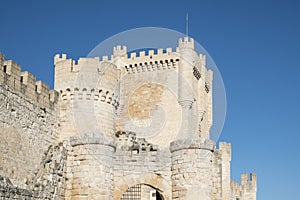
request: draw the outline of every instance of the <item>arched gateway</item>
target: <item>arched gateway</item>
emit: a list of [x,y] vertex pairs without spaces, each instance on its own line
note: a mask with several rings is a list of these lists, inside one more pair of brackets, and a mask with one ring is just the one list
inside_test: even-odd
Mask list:
[[166,180],[161,176],[156,174],[150,173],[146,173],[140,176],[132,174],[123,177],[115,181],[114,200],[147,200],[171,200],[171,193],[170,186],[167,180]]
[[121,200],[164,200],[163,195],[161,194],[159,190],[149,185],[143,184],[137,184],[127,189],[125,193],[122,195]]

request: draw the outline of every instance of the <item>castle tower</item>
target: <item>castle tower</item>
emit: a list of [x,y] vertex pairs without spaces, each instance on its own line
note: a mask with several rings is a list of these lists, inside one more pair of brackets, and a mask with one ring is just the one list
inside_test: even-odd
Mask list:
[[194,42],[192,38],[185,37],[184,39],[179,39],[179,45],[178,47],[180,56],[178,88],[178,101],[182,108],[182,117],[183,121],[179,137],[180,139],[171,143],[170,147],[172,162],[172,189],[173,199],[187,200],[200,199],[208,200],[212,199],[212,181],[210,177],[212,176],[212,152],[215,147],[214,141],[209,140],[209,128],[205,134],[198,134],[198,125],[202,120],[196,120],[201,117],[197,107],[200,102],[204,104],[200,106],[207,110],[208,106],[207,101],[202,99],[206,97],[198,96],[198,89],[200,84],[204,82],[200,79],[205,79],[208,74],[202,59],[198,56],[194,50]]
[[58,56],[55,57],[55,89],[61,92],[60,112],[61,118],[61,139],[69,139],[72,153],[69,158],[72,162],[70,167],[72,172],[70,187],[66,189],[65,198],[113,199],[113,154],[115,150],[114,140],[115,128],[115,118],[119,95],[119,89],[118,85],[120,73],[113,61],[109,61],[105,56],[101,62],[98,58],[80,58],[77,63],[63,55],[62,57]]
[[196,64],[197,59],[197,55],[194,50],[194,39],[186,37],[184,39],[180,38],[178,48],[179,48],[180,60],[178,70],[178,101],[182,109],[182,122],[181,129],[179,135],[180,138],[194,138],[195,136],[193,128],[192,115],[192,109],[194,109],[195,105],[194,103],[197,95],[197,88],[195,88],[197,81],[193,74],[193,69]]
[[81,58],[75,61],[63,54],[54,56],[55,74],[55,91],[50,91],[48,86],[41,81],[37,81],[33,74],[21,70],[21,66],[11,60],[4,60],[4,55],[0,53],[0,98],[1,102],[0,123],[0,155],[7,155],[0,158],[4,163],[0,170],[0,187],[0,197],[6,199],[88,199],[113,200],[138,199],[193,200],[197,199],[208,200],[226,200],[233,199],[256,200],[257,182],[255,174],[241,174],[241,184],[230,179],[231,144],[221,142],[218,150],[210,137],[210,129],[212,125],[212,88],[213,72],[206,68],[206,56],[195,52],[194,39],[186,37],[180,39],[175,52],[172,48],[127,53],[126,46],[114,46],[112,57],[94,58]]

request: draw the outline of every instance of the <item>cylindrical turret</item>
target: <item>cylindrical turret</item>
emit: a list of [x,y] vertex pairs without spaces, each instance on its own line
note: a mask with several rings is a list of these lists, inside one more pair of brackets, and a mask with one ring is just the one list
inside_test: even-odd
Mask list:
[[114,63],[114,59],[109,61],[105,56],[101,62],[98,58],[80,58],[76,64],[73,60],[66,59],[66,55],[61,58],[59,56],[55,58],[55,89],[60,91],[61,100],[60,103],[61,127],[61,139],[69,138],[72,148],[72,165],[68,167],[72,170],[72,184],[66,195],[71,198],[104,199],[113,199],[113,154],[115,150],[114,140],[115,136],[115,124],[116,112],[119,100],[119,87],[120,71]]
[[214,143],[209,140],[187,140],[178,140],[171,143],[170,147],[172,162],[172,173],[171,177],[172,181],[172,193],[173,199],[180,200],[193,200],[197,199],[210,200],[212,199],[212,165],[212,152],[214,148]]
[[195,138],[197,135],[197,120],[194,120],[192,114],[193,109],[197,109],[195,105],[193,105],[197,97],[197,87],[198,81],[195,77],[193,73],[194,69],[197,64],[198,57],[194,49],[194,39],[186,37],[184,39],[180,38],[178,48],[180,56],[180,60],[178,68],[178,101],[182,108],[182,122],[181,129],[179,134],[179,138]]
[[102,199],[113,200],[113,154],[115,150],[115,145],[111,142],[102,137],[97,134],[90,134],[84,135],[78,135],[71,137],[70,142],[73,148],[73,163],[72,170],[73,174],[72,181],[72,187],[71,191],[67,197],[70,199]]
[[110,61],[105,57],[103,61],[99,61],[99,58],[80,58],[77,64],[72,59],[66,59],[66,55],[61,58],[57,55],[55,58],[55,89],[60,91],[61,97],[60,107],[61,125],[61,139],[78,134],[89,132],[96,132],[110,140],[113,140],[115,129],[115,114],[119,99],[119,84],[120,70]]
[[184,39],[180,38],[178,47],[180,56],[180,60],[178,69],[179,71],[179,76],[178,101],[181,105],[185,105],[190,106],[194,102],[195,96],[195,83],[197,83],[197,78],[196,80],[193,74],[193,68],[196,66],[198,57],[197,56],[196,52],[194,50],[194,40],[191,38],[185,37]]

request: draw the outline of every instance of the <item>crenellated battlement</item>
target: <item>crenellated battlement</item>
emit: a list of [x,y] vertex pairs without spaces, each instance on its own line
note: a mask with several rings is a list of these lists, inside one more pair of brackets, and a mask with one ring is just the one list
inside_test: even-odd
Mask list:
[[54,58],[54,64],[55,64],[60,61],[65,60],[67,59],[67,55],[65,54],[63,54],[59,55],[61,54],[56,54]]
[[128,63],[125,67],[127,73],[133,73],[146,72],[163,70],[172,69],[176,69],[178,66],[179,58],[170,58],[172,59],[158,60],[151,60],[143,62],[136,62]]
[[189,37],[185,37],[183,38],[179,38],[178,45],[179,48],[182,49],[188,48],[190,49],[194,49],[194,39]]
[[[68,59],[66,54],[56,54],[54,57],[54,65],[56,69],[57,70],[63,73],[74,72],[79,72],[82,65],[85,64],[94,64],[95,66],[99,66],[100,62],[100,61],[99,57],[93,58],[79,58],[78,60]],[[105,61],[107,57],[103,57],[103,61]]]
[[237,183],[237,182],[231,180],[230,184],[231,188],[231,193],[234,197],[238,198],[247,199],[255,199],[256,195],[257,183],[256,174],[252,173],[250,173],[250,177],[248,180],[248,174],[244,173],[245,174],[241,174],[241,183]]
[[95,84],[101,84],[101,87],[111,89],[115,88],[119,78],[120,71],[114,63],[108,61],[108,57],[103,57],[101,62],[99,57],[93,58],[80,58],[76,61],[72,59],[57,60],[56,58],[64,57],[57,54],[54,59],[58,61],[55,64],[55,79],[54,88],[59,91],[68,88],[84,87],[89,88],[95,88]]
[[165,50],[163,49],[157,49],[157,50],[156,54],[154,50],[144,51],[139,51],[139,56],[137,56],[136,52],[131,52],[129,55],[128,59],[131,60],[140,60],[157,59],[163,59],[167,56],[171,56],[177,53],[178,56],[178,50],[177,48],[174,52],[172,48],[166,48]]
[[138,56],[135,52],[130,53],[129,57],[126,60],[125,68],[127,73],[135,73],[146,72],[163,70],[170,69],[175,69],[179,66],[178,65],[180,58],[180,56],[177,51],[173,51],[172,48],[166,48],[165,52],[163,49],[158,49],[156,54],[154,50],[144,51],[140,51]]
[[75,88],[67,88],[66,90],[62,91],[63,90],[60,91],[61,95],[61,100],[64,102],[68,103],[71,101],[93,101],[102,103],[106,103],[111,105],[116,109],[118,108],[119,104],[119,96],[112,91],[108,89],[103,88],[93,89],[81,88],[83,89]]
[[165,50],[163,49],[157,49],[157,50],[156,54],[154,50],[144,51],[139,51],[139,56],[136,55],[136,52],[134,52],[130,53],[129,61],[130,60],[140,60],[157,59],[163,59],[167,56],[174,56],[174,52],[176,55],[177,51],[173,51],[173,49],[171,48],[166,48]]
[[127,48],[128,47],[119,45],[113,48],[113,56],[114,58],[119,56],[122,57],[126,56],[127,58]]
[[256,174],[252,173],[250,173],[250,176],[248,180],[248,174],[244,173],[242,174],[241,175],[241,185],[246,185],[250,183],[256,184],[257,178],[256,179]]
[[[99,57],[91,58],[80,58],[76,61],[71,59],[68,59],[66,54],[59,54],[55,55],[54,60],[54,64],[59,74],[65,75],[70,72],[76,72],[80,71],[80,66],[84,63],[92,64],[98,68],[105,62],[110,63],[117,68],[115,65],[115,58],[120,57],[126,58],[122,61],[125,63],[121,66],[125,68],[125,72],[130,73],[135,73],[155,71],[161,70],[172,69],[177,69],[181,57],[180,53],[180,49],[185,48],[189,48],[194,49],[194,42],[193,38],[184,37],[179,39],[178,46],[175,51],[171,48],[153,50],[145,51],[141,51],[137,54],[136,52],[127,53],[127,47],[119,45],[113,48],[113,54],[110,56],[103,56],[101,60]],[[200,78],[206,68],[206,56],[199,53],[197,62],[199,63],[195,69],[195,76],[198,80]]]
[[41,81],[36,81],[36,77],[30,73],[26,71],[21,72],[21,66],[16,63],[12,60],[5,60],[3,54],[0,54],[0,68],[1,66],[0,75],[0,85],[4,85],[13,90],[22,93],[27,97],[45,106],[45,107],[52,108],[54,103],[56,103],[58,99],[58,93],[54,91],[49,89],[49,86],[45,83]]
[[78,60],[74,60],[70,58],[69,57],[68,59],[66,54],[56,54],[54,57],[54,63],[56,70],[58,70],[62,72],[79,72],[82,66],[83,66],[86,64],[87,64],[95,67],[92,69],[96,69],[97,70],[105,61],[105,63],[109,62],[113,65],[110,65],[116,69],[118,68],[114,65],[113,64],[113,55],[111,55],[111,59],[110,60],[108,56],[103,56],[101,60],[99,57],[90,58],[84,57],[79,58]]
[[172,69],[177,68],[180,57],[179,53],[177,51],[173,51],[172,48],[168,48],[164,51],[163,49],[158,49],[156,54],[154,50],[144,51],[140,51],[138,56],[135,51],[129,54],[126,53],[127,49],[125,46],[117,46],[113,48],[114,55],[109,56],[103,56],[101,60],[99,57],[93,58],[80,58],[76,61],[72,59],[68,59],[66,54],[59,54],[55,55],[54,59],[54,63],[56,70],[56,77],[63,76],[67,77],[69,73],[79,72],[84,64],[88,64],[90,66],[95,66],[91,68],[100,71],[102,67],[108,63],[111,63],[111,67],[117,69],[114,59],[118,56],[122,56],[125,58],[123,67],[125,68],[127,73],[136,73],[150,71],[156,71],[161,70]]

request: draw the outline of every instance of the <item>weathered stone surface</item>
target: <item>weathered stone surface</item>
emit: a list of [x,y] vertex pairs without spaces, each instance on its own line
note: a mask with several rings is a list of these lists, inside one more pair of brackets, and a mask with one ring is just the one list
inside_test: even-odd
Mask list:
[[14,185],[21,187],[26,187],[26,181],[32,178],[44,153],[50,144],[57,142],[58,134],[56,130],[57,126],[57,120],[56,115],[53,109],[45,107],[44,105],[34,101],[20,92],[16,91],[5,85],[0,84],[0,133],[0,173],[10,178]]

